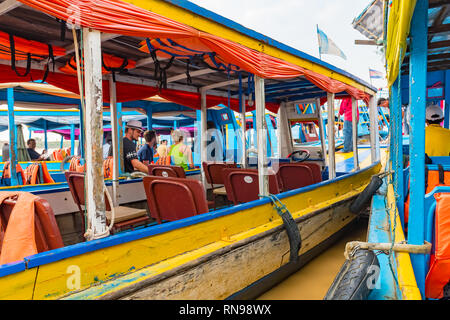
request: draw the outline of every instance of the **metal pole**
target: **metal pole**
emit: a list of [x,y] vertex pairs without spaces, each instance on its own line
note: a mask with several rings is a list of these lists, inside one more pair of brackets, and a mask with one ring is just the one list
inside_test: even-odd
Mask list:
[[47,135],[48,125],[47,120],[44,120],[44,147],[47,151],[48,153],[48,139]]
[[16,143],[17,143],[15,131],[14,108],[14,88],[7,88],[7,92],[8,114],[8,119],[9,139],[10,141],[9,146],[10,164],[11,186],[15,186],[19,184],[18,183],[16,168],[17,162]]
[[[201,163],[206,162],[207,160],[207,139],[206,141],[207,133],[207,101],[206,90],[200,88],[201,100],[201,118],[199,138],[200,138],[200,145]],[[203,185],[205,186],[207,185],[206,175],[203,168],[202,163],[200,167],[201,169],[201,173]],[[206,191],[206,186],[205,188]]]
[[335,153],[335,107],[334,109],[335,103],[334,99],[335,97],[334,93],[327,93],[328,117],[328,126],[327,130],[328,134],[328,160],[329,176],[329,180],[334,179],[336,176]]
[[116,103],[117,112],[118,126],[117,132],[118,140],[118,152],[117,150],[118,157],[119,171],[119,175],[124,172],[124,163],[123,158],[124,160],[123,153],[123,141],[124,131],[125,127],[123,126],[122,115],[122,103]]
[[148,130],[152,130],[153,129],[152,116],[152,105],[151,107],[150,102],[148,102],[148,104],[146,108],[147,116],[147,128]]
[[319,123],[319,131],[321,142],[322,152],[325,166],[326,165],[328,165],[327,154],[327,147],[326,145],[324,125],[322,115],[320,99],[316,99],[316,111],[318,115]]
[[[425,208],[424,204],[425,190],[425,118],[426,99],[428,38],[427,36],[428,26],[428,0],[417,0],[417,2],[411,24],[410,59],[410,93],[411,121],[410,148],[410,197],[411,201],[410,206],[408,226],[408,244],[422,245],[424,242],[424,214]],[[418,286],[423,296],[424,294],[426,270],[426,259],[425,255],[415,254],[411,254],[412,263]]]
[[85,143],[84,145],[85,139],[85,133],[84,128],[85,130],[85,124],[84,126],[85,121],[84,117],[85,111],[83,108],[83,104],[81,102],[79,106],[80,114],[80,122],[79,131],[80,129],[79,135],[79,139],[80,153],[79,155],[81,159],[81,164],[84,164],[85,154]]
[[103,108],[102,81],[101,32],[83,27],[85,85],[86,103],[85,125],[86,131],[86,174],[85,178],[87,199],[86,204],[88,220],[88,225],[92,235],[88,236],[88,240],[109,235],[106,221],[104,191],[104,178],[102,170],[103,158],[102,150],[103,132],[102,116]]
[[111,149],[112,147],[113,167],[112,198],[113,202],[113,206],[116,207],[119,205],[119,174],[120,176],[119,167],[118,138],[118,131],[119,133],[118,124],[117,99],[116,92],[116,85],[111,74],[108,76],[109,84],[110,107],[111,115],[111,130],[112,142]]
[[71,155],[75,155],[75,124],[71,124],[70,127],[71,132],[70,130],[71,143]]
[[360,169],[359,165],[358,144],[358,119],[357,115],[358,109],[358,101],[354,98],[352,96],[352,132],[353,148],[354,168],[356,172]]
[[242,128],[242,134],[241,138],[242,144],[242,155],[241,164],[243,168],[247,168],[247,159],[246,138],[246,115],[245,117],[246,111],[246,104],[245,95],[242,95],[241,104],[241,115],[240,113]]
[[392,100],[391,114],[392,124],[391,129],[393,133],[393,150],[391,150],[391,156],[393,160],[392,164],[392,168],[394,172],[394,189],[401,220],[403,224],[404,207],[403,186],[403,150],[402,146],[403,142],[402,130],[401,89],[401,72],[392,86]]
[[255,109],[256,127],[258,158],[258,168],[259,190],[259,194],[266,197],[269,193],[268,183],[267,166],[267,135],[265,121],[265,94],[264,79],[257,76],[255,76]]

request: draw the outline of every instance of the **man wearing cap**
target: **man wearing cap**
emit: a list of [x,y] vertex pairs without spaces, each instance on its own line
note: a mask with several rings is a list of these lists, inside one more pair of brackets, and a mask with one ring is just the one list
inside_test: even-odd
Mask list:
[[[139,138],[144,130],[142,128],[142,121],[132,120],[126,124],[125,136],[123,138],[123,146],[124,168],[125,172],[131,173],[136,170],[148,174],[148,167],[138,160],[138,157],[135,143],[132,141],[138,141]],[[113,149],[110,147],[110,156],[112,156]]]
[[426,120],[427,126],[425,130],[425,152],[429,157],[436,156],[450,156],[450,130],[444,128],[440,125],[444,119],[444,115],[442,110],[439,106],[435,105],[429,105],[426,110]]

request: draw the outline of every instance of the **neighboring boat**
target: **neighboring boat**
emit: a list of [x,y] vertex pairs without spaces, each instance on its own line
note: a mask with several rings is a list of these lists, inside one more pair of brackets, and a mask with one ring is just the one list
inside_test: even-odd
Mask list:
[[[85,217],[88,241],[66,246],[58,241],[63,230],[77,230],[74,224],[41,223],[45,231],[36,234],[48,246],[36,254],[28,255],[0,267],[0,299],[198,299],[253,298],[300,268],[334,241],[356,221],[359,212],[351,213],[349,208],[381,168],[375,95],[376,89],[348,73],[304,53],[286,46],[186,1],[177,2],[150,0],[135,6],[126,1],[99,6],[99,0],[80,3],[83,14],[79,22],[83,27],[85,88],[80,90],[77,77],[51,71],[46,74],[33,65],[26,77],[41,78],[45,75],[47,82],[87,95],[81,106],[86,118],[83,123],[86,134],[86,190],[89,194]],[[123,184],[135,184],[144,193],[153,219],[150,223],[110,235],[106,220],[105,189],[99,149],[102,132],[101,109],[104,101],[110,103],[112,117],[113,145],[118,143],[121,131],[117,129],[117,101],[137,101],[156,94],[166,99],[198,110],[201,164],[208,165],[206,130],[209,118],[207,108],[225,105],[245,118],[246,112],[255,109],[256,149],[246,149],[245,130],[238,137],[243,148],[232,148],[239,156],[235,164],[247,169],[253,164],[258,170],[250,171],[230,167],[223,170],[225,194],[235,205],[209,211],[204,189],[210,187],[205,168],[201,170],[201,183],[190,179],[151,176],[124,180]],[[326,137],[322,124],[320,152],[311,153],[294,145],[290,126],[306,118],[294,108],[297,103],[310,103],[320,110],[321,98],[326,97],[329,112],[334,112],[335,96],[363,100],[370,105],[371,124],[370,137],[371,149],[345,155],[335,155],[334,118],[329,120]],[[16,14],[25,14],[35,27],[29,29],[27,23],[16,28],[26,28],[31,36],[40,24],[53,33],[55,43],[66,49],[72,42],[71,38],[60,39],[61,27],[51,16],[67,21],[65,2],[51,7],[54,2],[21,0],[22,6],[10,9]],[[278,158],[267,158],[267,135],[265,131],[265,109],[278,113]],[[104,73],[110,72],[102,90],[101,75],[101,47],[108,47],[108,54],[133,60],[129,69],[113,67],[106,62]],[[121,186],[118,165],[120,151],[115,152],[112,185],[116,190],[108,203],[120,202]],[[163,193],[152,187],[153,182],[182,188]],[[164,206],[170,206],[182,219],[158,215]],[[53,216],[49,208],[36,205],[38,219]],[[17,77],[9,64],[0,65],[0,70],[12,78]],[[323,124],[320,111],[307,116],[309,120]],[[242,179],[232,183],[230,176],[238,171]],[[283,165],[297,171],[282,176]],[[73,61],[68,53],[62,60],[65,67]],[[8,90],[9,106],[13,105],[13,90]],[[343,172],[338,168],[341,159],[348,165]],[[105,35],[100,46],[100,31],[114,33]],[[239,198],[250,193],[253,201]],[[107,10],[100,20],[96,15],[102,10]],[[25,74],[26,70],[16,66],[18,73]],[[3,205],[12,206],[14,201],[10,199]],[[187,13],[197,19],[185,20]],[[224,113],[221,120],[231,121]],[[98,52],[94,59],[87,57]]]
[[[394,0],[386,10],[384,32],[386,42],[387,78],[391,94],[389,109],[390,139],[389,154],[384,181],[380,190],[372,198],[368,235],[368,243],[350,243],[346,249],[346,255],[350,257],[355,254],[360,261],[361,251],[372,250],[377,258],[378,269],[371,269],[371,278],[366,282],[362,281],[370,267],[373,255],[366,255],[364,262],[368,268],[361,268],[359,273],[352,270],[354,278],[344,266],[326,298],[352,292],[344,297],[354,297],[363,291],[367,300],[429,300],[450,298],[449,237],[449,223],[448,196],[450,192],[448,177],[450,158],[445,154],[441,157],[425,157],[425,111],[428,104],[432,103],[441,107],[445,116],[444,127],[449,128],[450,118],[450,81],[448,37],[448,20],[449,4],[441,1],[424,0],[410,1]],[[409,105],[411,115],[409,132],[402,132],[403,107]],[[345,279],[351,286],[346,286],[338,279]],[[437,146],[444,141],[433,141]],[[369,289],[356,292],[364,286]],[[355,287],[355,283],[361,283],[360,288]]]

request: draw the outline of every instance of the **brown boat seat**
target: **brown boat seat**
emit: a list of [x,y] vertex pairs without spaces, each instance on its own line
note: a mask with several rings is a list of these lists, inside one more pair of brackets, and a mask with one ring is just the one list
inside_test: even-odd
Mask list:
[[314,183],[318,183],[322,182],[322,175],[321,168],[320,164],[313,162],[303,162],[299,164],[302,164],[308,166],[311,170],[313,175]]
[[148,167],[149,175],[158,176],[168,177],[181,178],[186,178],[186,175],[184,169],[180,166],[165,165],[161,165],[149,164]]
[[312,171],[309,166],[298,163],[292,163],[288,164],[284,164],[279,167],[277,174],[281,183],[281,188],[282,192],[284,192],[300,188],[314,184],[314,179]]
[[[64,245],[57,222],[55,218],[54,213],[49,203],[44,199],[39,197],[34,201],[35,217],[35,232],[36,248],[39,253],[63,247]],[[17,202],[17,197],[6,198],[0,206],[0,229],[0,252],[1,250],[1,245],[3,241],[4,233],[6,230],[11,213]]]
[[200,214],[209,212],[204,188],[201,182],[193,179],[153,176],[143,177],[144,188],[146,193],[148,206],[152,217],[156,219],[159,224],[165,221],[174,221]]
[[[124,206],[120,206],[115,208],[114,224],[112,230],[113,233],[125,228],[132,228],[137,225],[145,224],[152,222],[145,209],[141,209]],[[73,198],[79,210],[83,222],[85,221],[85,215],[82,206],[85,206],[85,200],[84,181],[85,175],[84,173],[67,171],[65,175],[67,181]],[[105,194],[105,201],[107,222],[111,222],[111,206]],[[83,230],[83,234],[85,233],[84,224],[82,222]]]
[[205,173],[206,180],[211,186],[213,190],[213,205],[215,210],[216,204],[216,195],[226,195],[225,189],[223,180],[223,175],[222,170],[226,168],[237,168],[237,165],[234,163],[223,163],[207,161],[206,162],[202,162],[202,166]]
[[[232,202],[236,205],[240,203],[244,203],[260,199],[259,198],[259,186],[258,171],[254,169],[227,168],[222,170],[224,178],[224,183],[228,198]],[[276,194],[281,193],[276,175],[272,174],[269,174],[269,193]]]

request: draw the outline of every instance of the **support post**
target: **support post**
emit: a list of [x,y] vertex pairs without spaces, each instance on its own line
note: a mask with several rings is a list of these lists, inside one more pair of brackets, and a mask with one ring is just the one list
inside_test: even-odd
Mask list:
[[153,129],[152,114],[152,105],[151,107],[150,102],[148,102],[148,104],[146,108],[147,116],[147,130],[151,130]]
[[328,165],[327,154],[327,149],[325,137],[326,133],[325,134],[323,119],[322,115],[320,99],[316,99],[316,111],[318,115],[319,123],[319,131],[321,142],[322,152],[325,166],[326,165]]
[[118,141],[118,152],[117,150],[118,157],[119,171],[119,175],[124,172],[124,163],[123,158],[124,160],[123,151],[123,139],[125,127],[123,124],[122,117],[122,103],[116,103],[117,113],[117,119],[118,127],[117,131]]
[[60,145],[60,149],[63,149],[64,145],[64,137],[65,136],[61,135]]
[[267,169],[267,135],[265,121],[265,92],[264,79],[257,76],[255,76],[255,109],[256,127],[258,158],[258,168],[259,190],[259,194],[266,197],[269,193]]
[[72,123],[70,126],[70,130],[71,146],[71,155],[75,155],[75,124]]
[[113,202],[113,206],[116,207],[119,205],[119,174],[120,176],[119,167],[119,155],[118,151],[119,147],[119,138],[118,134],[119,130],[118,122],[117,101],[116,89],[116,85],[111,74],[108,76],[109,84],[110,107],[111,117],[111,131],[112,142],[111,149],[112,147],[113,167],[112,198]]
[[79,104],[80,116],[79,137],[80,155],[79,153],[81,164],[84,164],[85,160],[85,111],[83,108],[83,104],[81,103]]
[[[411,24],[410,43],[410,92],[411,120],[410,149],[410,197],[411,201],[409,214],[408,231],[408,244],[419,245],[424,244],[424,213],[425,179],[425,118],[426,98],[427,76],[427,52],[428,46],[427,42],[428,18],[428,0],[417,0],[417,2]],[[415,254],[411,254],[412,263],[418,286],[423,296],[424,294],[426,270],[426,259],[425,255]]]
[[242,168],[247,168],[247,158],[246,137],[246,115],[245,117],[246,111],[246,104],[245,95],[242,95],[241,104],[241,113],[240,113],[242,128],[242,133],[241,137],[242,145],[242,155],[241,164]]
[[207,184],[206,175],[204,171],[202,163],[207,161],[207,139],[206,141],[207,133],[207,100],[206,90],[200,88],[201,102],[201,118],[199,138],[200,138],[200,146],[201,162],[200,166],[203,185],[206,186]]
[[85,178],[87,199],[86,203],[88,222],[88,230],[92,231],[88,237],[89,240],[110,235],[106,223],[104,191],[104,179],[102,170],[103,158],[102,150],[103,134],[103,125],[102,120],[103,106],[102,81],[101,32],[87,28],[83,28],[84,60],[86,109],[85,119],[86,139],[86,174]]
[[380,160],[379,141],[378,118],[377,105],[376,98],[377,97],[373,96],[370,98],[369,105],[370,130],[370,136],[371,156],[371,160],[372,164]]
[[393,180],[393,184],[396,201],[402,223],[402,225],[404,221],[403,217],[404,209],[403,184],[403,150],[402,121],[401,98],[401,76],[399,72],[399,76],[392,86],[391,90],[392,97],[390,107],[391,111],[390,112],[392,137],[392,141],[390,154],[390,158],[392,158],[392,170],[394,173]]
[[328,124],[327,128],[328,136],[328,160],[329,180],[334,179],[336,176],[335,153],[335,97],[334,93],[327,93],[328,117]]
[[444,90],[445,94],[445,106],[444,111],[445,109],[445,114],[444,127],[448,129],[450,128],[450,81],[450,70],[447,69],[445,72],[445,82],[444,86],[445,86]]
[[358,142],[358,101],[354,98],[352,96],[352,136],[353,148],[354,170],[358,172],[360,168],[359,165]]
[[7,88],[8,117],[9,141],[9,151],[10,159],[9,157],[10,164],[11,186],[15,186],[18,185],[17,172],[16,173],[17,158],[17,154],[16,149],[17,141],[15,128],[14,111],[14,88]]
[[47,152],[49,151],[48,148],[48,138],[47,134],[48,126],[47,120],[44,120],[44,148]]

